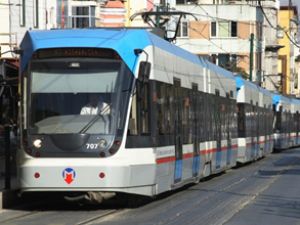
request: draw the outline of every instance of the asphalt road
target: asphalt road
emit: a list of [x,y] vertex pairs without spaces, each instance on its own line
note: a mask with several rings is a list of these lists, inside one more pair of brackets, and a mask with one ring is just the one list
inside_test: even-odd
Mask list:
[[76,224],[100,224],[119,225],[123,224],[138,225],[167,225],[171,224],[178,225],[222,224],[231,225],[253,225],[258,224],[287,225],[300,224],[300,149],[293,149],[280,153],[271,155],[266,158],[251,164],[235,169],[230,170],[225,173],[195,185],[192,185],[181,190],[160,196],[155,200],[147,203],[137,208],[114,208],[114,206],[95,206],[91,207],[66,204],[62,202],[58,202],[55,204],[48,204],[5,210],[0,212],[0,224],[39,224],[59,225]]

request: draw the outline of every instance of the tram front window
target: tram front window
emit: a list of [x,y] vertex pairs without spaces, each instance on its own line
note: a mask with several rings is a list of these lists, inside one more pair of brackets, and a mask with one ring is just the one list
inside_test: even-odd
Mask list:
[[124,123],[129,95],[133,76],[125,65],[121,60],[109,59],[83,58],[59,58],[57,59],[51,59],[33,60],[31,64],[31,75],[28,116],[30,114],[29,125],[29,133],[34,134],[62,134],[73,133],[106,134],[113,135],[118,130],[122,129]]

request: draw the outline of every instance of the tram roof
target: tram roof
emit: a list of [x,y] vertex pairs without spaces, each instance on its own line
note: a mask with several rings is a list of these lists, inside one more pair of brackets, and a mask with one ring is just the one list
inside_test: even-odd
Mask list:
[[260,87],[258,87],[260,92],[262,92],[264,95],[269,96],[273,98],[273,93],[270,91],[264,88]]
[[200,61],[202,61],[203,64],[204,62],[204,67],[205,67],[210,70],[214,71],[215,73],[220,74],[225,77],[230,78],[234,80],[235,78],[235,77],[232,72],[229,71],[219,66],[204,59]]
[[237,89],[239,89],[243,86],[246,86],[248,88],[254,89],[258,91],[260,91],[259,88],[259,86],[258,86],[252,82],[246,80],[239,76],[237,76],[235,77]]
[[289,97],[277,94],[274,94],[273,97],[273,104],[277,104],[281,102],[285,103],[289,103],[291,102],[291,98],[289,98]]
[[95,48],[106,48],[113,49],[118,52],[118,53],[128,66],[134,71],[136,56],[134,53],[134,49],[144,49],[148,46],[154,46],[162,49],[172,54],[176,55],[196,64],[200,64],[203,66],[203,60],[201,60],[195,55],[166,41],[145,29],[107,28],[100,28],[98,29],[72,29],[46,30],[42,31],[40,30],[28,31],[25,35],[23,40],[21,43],[21,48],[24,52],[22,57],[21,70],[24,70],[33,53],[39,49],[58,48],[78,47]]

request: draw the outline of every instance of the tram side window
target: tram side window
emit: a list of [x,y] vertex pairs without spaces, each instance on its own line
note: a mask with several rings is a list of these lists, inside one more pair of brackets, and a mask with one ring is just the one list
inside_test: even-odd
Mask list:
[[297,132],[299,132],[299,112],[297,111],[295,115],[295,122],[296,124],[295,127],[296,125],[295,130]]
[[207,126],[206,126],[208,131],[207,132],[207,139],[208,141],[216,139],[215,138],[215,105],[216,103],[213,95],[207,94],[206,103],[206,110]]
[[233,118],[232,122],[233,130],[233,138],[237,138],[238,136],[238,127],[237,123],[238,119],[236,102],[235,100],[232,100],[232,108],[233,116],[232,114]]
[[260,136],[264,135],[264,131],[263,118],[263,108],[259,107],[256,107],[257,111],[257,121],[258,121],[257,125],[258,129],[257,128],[258,134],[258,136]]
[[173,99],[173,95],[172,88],[170,85],[158,82],[157,83],[157,123],[158,133],[161,135],[165,135],[173,133],[174,129],[174,124],[172,123],[173,119],[172,113]]
[[292,131],[295,132],[296,132],[296,114],[292,114]]
[[266,115],[267,111],[266,113],[266,108],[262,108],[261,111],[262,109],[262,114],[261,123],[263,132],[262,135],[266,135],[267,133],[267,119]]
[[252,134],[252,105],[248,104],[244,104],[245,110],[245,137],[250,137]]
[[285,113],[284,127],[284,132],[287,132],[285,133],[289,132],[289,123],[290,119],[289,118],[290,112],[285,112],[284,115]]
[[229,138],[236,138],[236,133],[235,129],[237,129],[237,125],[234,125],[238,122],[237,121],[235,117],[235,108],[233,102],[233,100],[229,98],[229,95],[227,100],[228,104],[228,113],[227,120],[228,132]]
[[290,125],[291,121],[291,113],[289,110],[286,114],[286,119],[285,132],[288,133],[291,131],[291,123]]
[[190,122],[190,111],[191,105],[190,107],[191,102],[188,90],[186,89],[182,89],[183,97],[182,101],[183,99],[182,117],[183,135],[183,143],[185,144],[192,143],[192,135],[191,131],[192,127],[189,126]]
[[220,110],[219,108],[220,112],[219,111],[220,115],[220,121],[221,125],[220,123],[221,131],[221,138],[222,140],[227,139],[226,134],[227,127],[226,124],[227,110],[226,103],[226,99],[222,98],[224,97],[219,97],[220,101]]
[[166,93],[165,85],[161,83],[157,82],[157,102],[157,126],[159,135],[162,135],[166,133],[165,117]]
[[288,113],[287,122],[287,130],[288,134],[290,132],[292,132],[292,113],[290,112]]
[[137,85],[136,92],[134,93],[136,93],[133,97],[132,101],[130,117],[129,124],[129,135],[149,135],[150,133],[149,120],[149,98],[148,100],[149,92],[149,86],[148,84],[144,84],[144,86]]
[[196,102],[195,101],[193,98],[193,91],[191,90],[188,91],[189,101],[189,124],[188,143],[193,143],[193,136],[197,134],[196,131],[196,129],[194,129],[194,123],[195,125],[197,121],[196,120],[195,114],[196,112],[196,108],[194,107]]
[[282,108],[281,105],[278,111],[276,111],[275,116],[275,120],[276,118],[275,123],[276,121],[275,126],[275,130],[276,132],[280,132],[282,128]]
[[257,137],[259,135],[258,133],[259,129],[258,125],[259,127],[259,109],[257,101],[256,104],[254,107],[254,119],[253,117],[254,121],[253,119],[254,124],[253,129],[253,136]]
[[241,137],[245,137],[245,115],[246,117],[245,112],[245,105],[241,103],[238,103],[237,108],[238,106],[238,136]]
[[252,124],[251,129],[252,127],[251,131],[251,135],[252,137],[256,137],[256,128],[257,114],[256,107],[254,104],[252,107],[251,123]]
[[166,105],[166,118],[168,130],[169,135],[170,134],[174,134],[174,114],[173,116],[174,108],[174,96],[173,87],[171,85],[167,85],[166,88],[167,92]]
[[132,99],[131,109],[130,114],[129,124],[128,133],[130,135],[136,135],[138,134],[137,123],[137,103],[136,98],[137,98],[136,94],[135,94]]
[[269,135],[270,133],[270,111],[269,110],[271,109],[267,108],[266,107],[265,116],[265,120],[266,126],[265,124],[266,128],[265,129],[266,133],[264,134]]
[[274,133],[273,129],[274,127],[273,123],[275,116],[274,111],[273,110],[272,112],[270,108],[269,115],[269,134],[273,134]]
[[229,109],[229,116],[228,120],[229,126],[230,138],[236,138],[236,131],[234,130],[237,130],[237,121],[235,115],[235,111],[236,109],[233,103],[233,101],[231,98],[229,101],[230,108]]
[[260,123],[263,129],[261,129],[262,131],[261,135],[266,135],[267,133],[267,109],[265,108],[267,106],[264,106],[264,108],[261,109],[262,115],[261,119],[261,123]]
[[207,103],[207,94],[204,93],[203,96],[203,102],[202,117],[200,117],[200,121],[202,121],[202,123],[201,136],[203,137],[203,141],[208,140],[209,134],[209,127],[208,125],[209,123],[207,115],[208,108]]
[[205,106],[204,101],[205,97],[204,93],[200,92],[198,93],[197,94],[197,102],[198,100],[197,107],[196,112],[195,112],[198,123],[197,126],[196,124],[198,131],[199,136],[200,134],[200,141],[202,142],[206,140],[206,136],[207,132],[205,129],[208,128],[204,125],[206,124],[205,111]]
[[212,122],[212,127],[213,137],[212,135],[213,140],[218,140],[222,138],[221,136],[222,134],[221,120],[220,113],[221,108],[219,98],[219,96],[212,96],[214,100],[214,104],[212,105],[210,104],[211,109],[212,109],[211,111],[213,115]]

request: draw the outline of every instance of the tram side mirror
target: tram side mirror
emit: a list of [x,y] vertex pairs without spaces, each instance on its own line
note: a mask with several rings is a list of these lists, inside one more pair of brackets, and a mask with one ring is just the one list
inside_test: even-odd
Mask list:
[[144,61],[140,62],[140,63],[138,75],[138,79],[139,81],[144,82],[144,83],[149,81],[150,72],[151,68],[151,63],[150,63],[146,61]]

